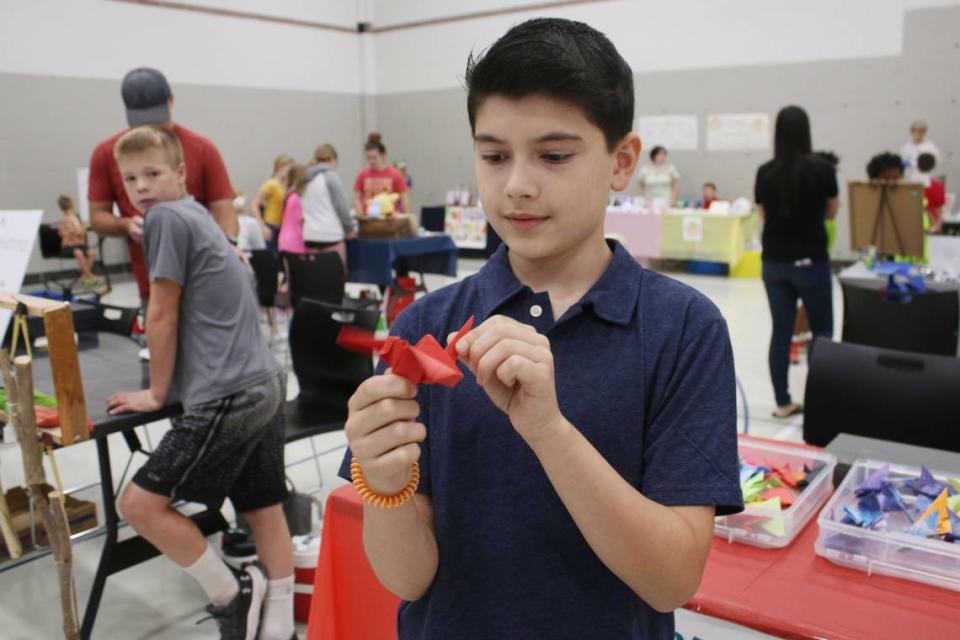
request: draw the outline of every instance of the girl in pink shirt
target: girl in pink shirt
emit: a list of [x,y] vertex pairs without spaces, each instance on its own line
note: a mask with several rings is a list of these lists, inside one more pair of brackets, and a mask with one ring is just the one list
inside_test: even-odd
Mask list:
[[279,234],[278,245],[281,254],[285,253],[301,255],[306,253],[306,249],[303,232],[303,211],[301,197],[305,184],[305,166],[296,163],[291,169],[288,175],[287,186],[287,193],[284,205],[283,219]]

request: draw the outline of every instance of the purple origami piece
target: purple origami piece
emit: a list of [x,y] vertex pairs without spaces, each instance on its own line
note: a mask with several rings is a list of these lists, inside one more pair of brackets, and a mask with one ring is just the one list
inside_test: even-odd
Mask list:
[[921,466],[921,476],[917,479],[912,479],[907,481],[904,486],[919,496],[923,495],[931,499],[936,498],[945,488],[948,488],[948,494],[953,495],[952,487],[947,487],[944,484],[937,481],[925,466]]
[[899,511],[904,513],[912,523],[914,519],[903,500],[897,488],[891,482],[884,482],[882,490],[882,507],[884,512]]
[[870,493],[879,493],[882,489],[887,480],[890,469],[889,465],[884,465],[872,473],[861,483],[855,488],[856,496],[861,497]]

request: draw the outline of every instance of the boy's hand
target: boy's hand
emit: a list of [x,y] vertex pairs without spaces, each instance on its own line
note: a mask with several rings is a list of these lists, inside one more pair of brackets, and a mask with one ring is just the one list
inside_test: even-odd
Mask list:
[[115,415],[123,413],[136,412],[141,413],[155,411],[162,408],[163,402],[155,397],[149,389],[140,391],[120,392],[114,394],[107,400],[106,407],[109,415]]
[[392,374],[389,368],[384,375],[371,377],[360,385],[348,403],[349,414],[345,427],[345,433],[352,453],[361,466],[368,486],[375,492],[382,495],[392,495],[402,490],[410,480],[412,463],[420,459],[419,442],[423,442],[427,434],[425,425],[415,421],[421,410],[416,400],[417,387],[406,379]]
[[504,316],[493,316],[465,336],[457,345],[458,355],[476,377],[478,382],[497,407],[507,414],[518,433],[529,443],[544,435],[564,420],[557,403],[553,357],[548,339],[530,326]]

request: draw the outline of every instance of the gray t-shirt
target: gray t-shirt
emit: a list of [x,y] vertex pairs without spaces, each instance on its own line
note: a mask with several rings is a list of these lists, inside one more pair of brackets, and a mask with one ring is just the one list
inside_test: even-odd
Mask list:
[[182,287],[178,324],[177,351],[171,400],[179,400],[187,407],[228,396],[246,389],[267,379],[279,370],[278,364],[268,349],[259,328],[258,308],[248,273],[208,211],[190,195],[180,200],[160,203],[150,208],[145,218],[143,242],[151,281],[162,279],[174,281]]

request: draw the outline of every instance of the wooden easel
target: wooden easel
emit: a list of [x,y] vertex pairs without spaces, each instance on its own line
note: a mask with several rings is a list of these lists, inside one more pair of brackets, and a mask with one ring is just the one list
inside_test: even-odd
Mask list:
[[[12,369],[8,352],[3,348],[0,352],[0,366],[11,409],[9,418],[15,427],[22,454],[25,478],[34,512],[40,514],[57,567],[61,598],[64,636],[69,640],[80,639],[75,587],[72,571],[72,554],[69,525],[64,506],[64,496],[59,490],[46,493],[45,474],[42,461],[43,451],[36,423],[33,394],[32,356],[14,356]],[[13,310],[16,315],[15,322],[25,323],[26,316],[42,317],[48,344],[61,428],[58,444],[68,445],[88,439],[86,408],[74,334],[73,316],[69,304],[28,296],[0,292],[0,307]],[[7,527],[0,526],[12,556],[19,545],[15,531],[11,531],[16,547],[7,538]],[[0,500],[0,522],[8,515],[5,500]]]

